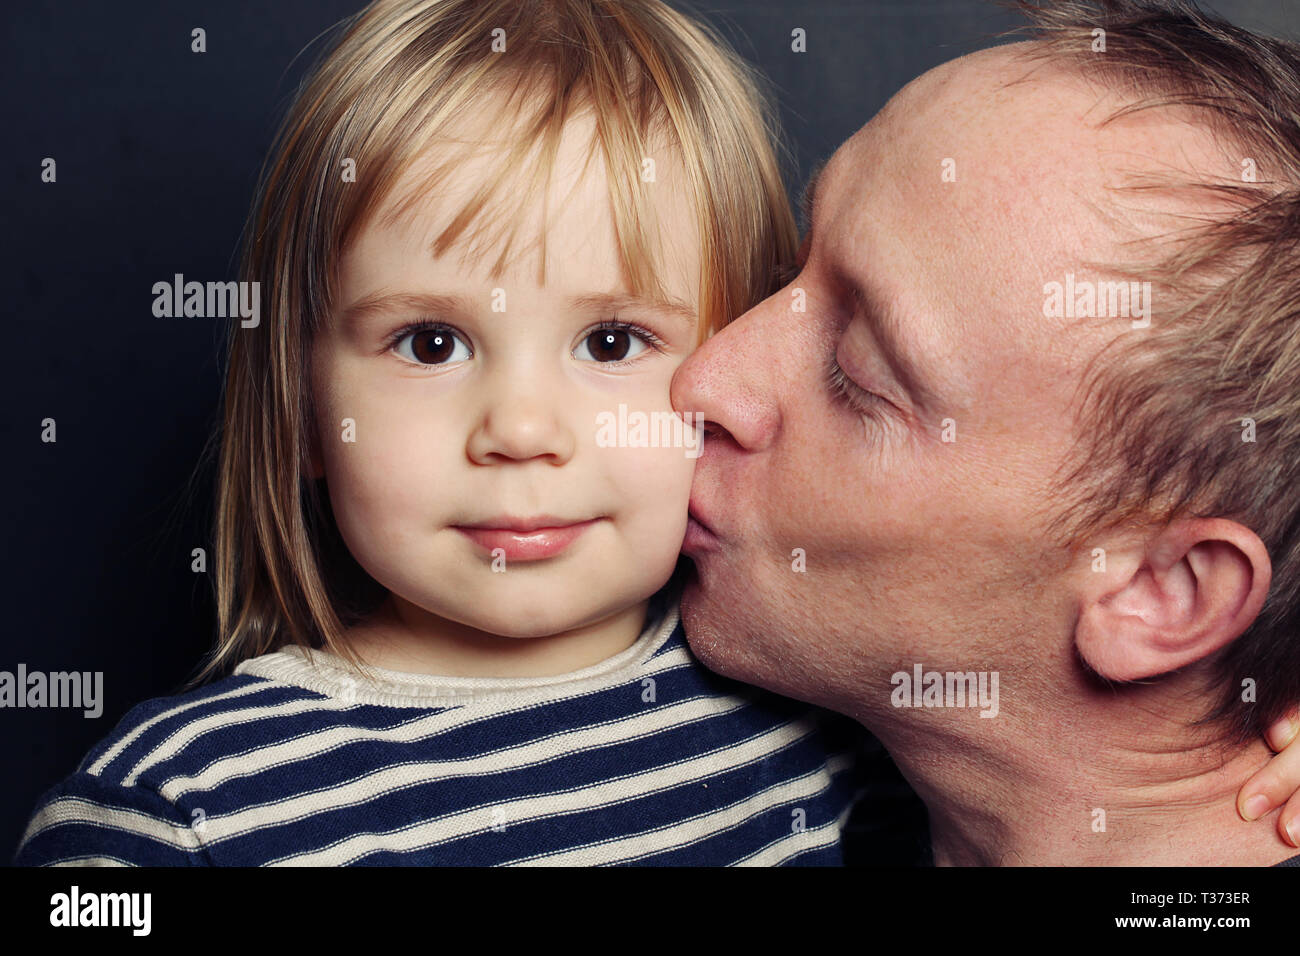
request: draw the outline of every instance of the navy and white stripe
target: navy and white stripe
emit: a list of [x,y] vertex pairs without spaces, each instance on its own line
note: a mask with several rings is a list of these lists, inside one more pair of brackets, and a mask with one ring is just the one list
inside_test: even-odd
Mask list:
[[507,680],[433,677],[373,669],[374,680],[361,679],[334,655],[289,648],[243,663],[233,675],[190,693],[141,703],[86,756],[76,773],[43,795],[14,861],[21,865],[840,865],[840,831],[863,784],[857,752],[867,733],[847,719],[737,683],[708,671],[691,654],[673,607],[626,652],[572,675]]

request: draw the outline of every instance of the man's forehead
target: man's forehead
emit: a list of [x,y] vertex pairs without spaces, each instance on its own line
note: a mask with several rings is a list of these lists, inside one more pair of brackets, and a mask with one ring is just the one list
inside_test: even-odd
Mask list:
[[1023,264],[1081,254],[1080,239],[1095,240],[1104,222],[1097,209],[1110,198],[1105,188],[1116,180],[1115,170],[1127,160],[1141,166],[1142,157],[1128,154],[1126,141],[1096,127],[1106,114],[1091,115],[1097,99],[1083,85],[1058,82],[1053,76],[1027,80],[1022,56],[999,50],[995,58],[965,57],[932,71],[911,84],[835,153],[823,171],[818,186],[821,199],[853,220],[857,232],[876,226],[904,232],[954,262],[978,251],[1008,263]]
[[962,258],[980,249],[1005,268],[1041,265],[1045,268],[1121,252],[1115,242],[1135,238],[1131,226],[1150,221],[1128,217],[1140,192],[1121,189],[1148,174],[1200,178],[1217,168],[1232,171],[1204,130],[1169,110],[1142,111],[1113,124],[1103,121],[1132,100],[1109,92],[1056,65],[1033,62],[1025,56],[1031,44],[1019,43],[973,54],[938,67],[909,84],[833,155],[822,170],[815,187],[822,222],[856,234],[876,227],[915,234],[917,243],[938,245],[944,258]]
[[[825,194],[850,202],[852,194],[872,185],[873,180],[925,174],[933,170],[937,181],[939,168],[933,161],[936,153],[947,159],[966,140],[964,126],[987,108],[985,101],[1000,85],[991,66],[977,53],[938,66],[907,84],[886,103],[884,107],[841,146],[824,165],[816,179],[816,187]],[[1010,54],[998,53],[998,63],[1009,59]]]
[[[956,381],[973,387],[1027,350],[1050,362],[1047,352],[1071,348],[1042,313],[1042,286],[1093,250],[1108,251],[1095,243],[1102,225],[1086,198],[1098,189],[1096,175],[1080,176],[1081,160],[1077,150],[1080,134],[1072,120],[1062,120],[1058,89],[1031,91],[1036,84],[1005,86],[1010,70],[993,79],[991,62],[957,62],[911,86],[831,156],[816,182],[817,226],[829,260],[880,299],[898,302],[897,314],[915,325],[907,334],[924,357]],[[977,93],[964,98],[961,83],[972,70],[980,76]],[[1035,141],[1046,131],[1056,136],[1052,144]],[[1071,106],[1076,116],[1087,108],[1078,100]]]

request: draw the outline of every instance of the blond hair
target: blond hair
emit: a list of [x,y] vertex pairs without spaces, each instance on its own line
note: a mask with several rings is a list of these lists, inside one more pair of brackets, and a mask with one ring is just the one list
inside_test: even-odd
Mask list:
[[[264,320],[254,329],[231,324],[218,469],[214,552],[217,644],[193,683],[221,674],[239,662],[285,646],[324,647],[358,663],[343,640],[344,628],[372,611],[385,592],[347,553],[321,487],[304,474],[314,417],[309,364],[313,339],[336,305],[337,263],[348,241],[389,196],[396,182],[462,112],[491,91],[503,92],[525,130],[503,164],[506,173],[535,151],[533,186],[547,181],[563,125],[580,108],[595,113],[594,143],[603,155],[620,255],[634,295],[660,295],[648,237],[654,221],[641,167],[652,135],[666,138],[683,163],[701,245],[701,277],[697,308],[701,338],[771,294],[794,256],[797,230],[779,170],[776,121],[752,71],[708,28],[656,0],[378,0],[338,25],[335,41],[301,86],[283,122],[261,175],[245,237],[241,279],[262,283]],[[442,253],[477,221],[501,179],[486,183],[435,241],[434,252]],[[502,269],[514,241],[493,237],[502,250],[492,272]],[[355,183],[341,175],[347,160],[355,162]],[[434,171],[424,183],[436,185],[442,172]]]

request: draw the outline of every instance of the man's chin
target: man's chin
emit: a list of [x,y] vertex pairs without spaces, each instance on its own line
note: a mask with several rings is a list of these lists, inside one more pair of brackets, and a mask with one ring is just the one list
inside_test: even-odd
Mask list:
[[[712,671],[744,682],[763,685],[763,675],[753,673],[752,663],[747,660],[753,642],[746,640],[748,622],[736,619],[737,601],[727,599],[727,593],[711,586],[711,577],[702,577],[698,567],[685,582],[681,598],[681,618],[687,641],[697,659]],[[739,610],[748,610],[742,605]]]
[[719,652],[721,644],[717,626],[718,619],[717,609],[711,606],[710,596],[702,580],[700,572],[697,565],[685,582],[680,600],[680,614],[687,641],[696,657],[709,668],[725,674],[723,658]]
[[822,706],[827,706],[818,696],[828,684],[823,678],[812,679],[803,666],[790,667],[794,658],[790,647],[782,645],[780,636],[798,632],[792,626],[777,619],[774,609],[751,596],[771,593],[772,589],[760,581],[745,578],[734,587],[724,586],[719,579],[720,569],[718,563],[710,562],[703,573],[698,565],[685,581],[681,597],[681,619],[687,641],[695,657],[710,670],[729,678],[762,688],[770,692]]

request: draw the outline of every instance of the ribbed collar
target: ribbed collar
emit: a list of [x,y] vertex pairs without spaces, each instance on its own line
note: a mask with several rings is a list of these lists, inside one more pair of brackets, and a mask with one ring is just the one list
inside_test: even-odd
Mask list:
[[611,686],[631,680],[669,639],[680,620],[676,603],[656,608],[653,602],[647,625],[635,643],[618,654],[581,670],[564,674],[538,677],[492,678],[442,676],[412,673],[367,665],[361,674],[344,658],[320,648],[308,651],[294,644],[244,662],[234,668],[234,674],[247,674],[304,688],[350,703],[405,707],[446,706],[500,698],[541,699],[604,686]]

